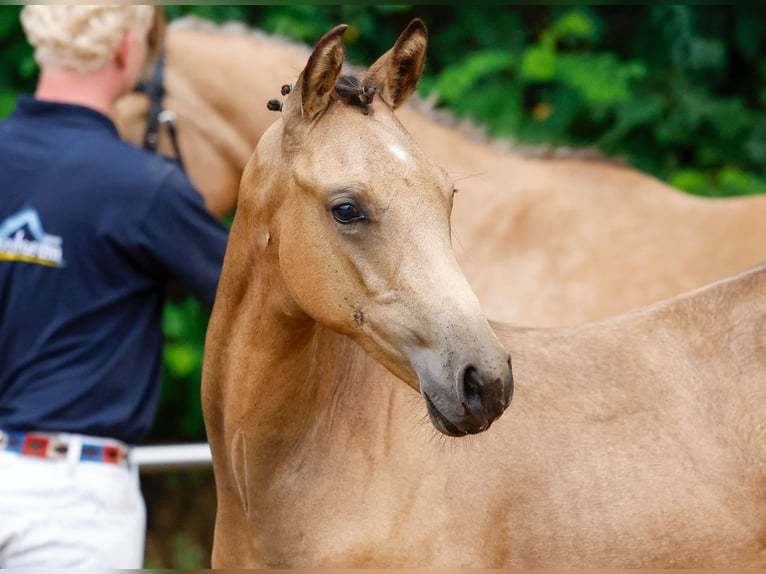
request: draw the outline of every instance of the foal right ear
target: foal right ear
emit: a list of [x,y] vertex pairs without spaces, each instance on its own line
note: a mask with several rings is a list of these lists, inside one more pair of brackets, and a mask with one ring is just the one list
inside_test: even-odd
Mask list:
[[337,79],[340,75],[344,60],[345,52],[342,36],[348,25],[343,24],[335,27],[322,36],[315,46],[307,63],[285,103],[283,114],[286,122],[301,119],[311,122],[323,113],[329,105],[331,96]]

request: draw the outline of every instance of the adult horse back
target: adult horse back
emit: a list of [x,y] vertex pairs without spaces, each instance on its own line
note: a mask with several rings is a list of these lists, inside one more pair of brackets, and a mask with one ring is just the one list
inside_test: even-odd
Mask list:
[[[220,567],[704,567],[766,566],[766,426],[766,266],[628,314],[577,327],[534,329],[497,325],[495,330],[513,357],[515,396],[508,411],[490,425],[510,399],[510,372],[453,257],[450,239],[451,184],[392,115],[416,83],[425,47],[425,27],[415,19],[392,48],[359,79],[341,77],[343,27],[334,28],[320,40],[287,101],[283,115],[261,139],[245,171],[219,291],[208,330],[202,388],[205,419],[213,454],[218,500],[213,566]],[[421,420],[426,412],[436,429],[447,435],[477,434],[469,439],[443,438]]]
[[[397,112],[400,120],[434,162],[448,169],[459,187],[452,222],[456,255],[487,316],[504,321],[537,326],[572,324],[621,312],[733,274],[761,261],[766,253],[766,195],[724,199],[699,198],[680,192],[637,170],[602,162],[572,158],[533,158],[496,149],[405,105]],[[307,47],[239,27],[218,27],[185,21],[171,23],[166,34],[166,106],[176,112],[181,147],[189,174],[212,210],[220,215],[233,209],[243,168],[256,142],[279,115],[266,109],[266,101],[279,96],[279,87],[294,78],[303,67],[309,54]],[[127,96],[117,108],[117,119],[124,136],[137,144],[143,141],[147,103],[143,95]],[[166,134],[162,134],[161,149],[173,155]]]

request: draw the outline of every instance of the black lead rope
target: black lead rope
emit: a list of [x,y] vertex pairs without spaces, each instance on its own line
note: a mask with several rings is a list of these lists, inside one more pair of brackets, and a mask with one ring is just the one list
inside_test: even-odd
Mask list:
[[136,85],[133,91],[144,94],[149,98],[150,104],[147,116],[147,125],[144,138],[143,148],[153,153],[157,153],[160,126],[164,125],[168,131],[175,156],[175,160],[185,172],[185,168],[178,141],[175,120],[175,114],[170,110],[163,110],[163,101],[165,93],[164,82],[165,53],[164,48],[164,40],[159,45],[158,54],[152,74],[148,81],[141,80]]

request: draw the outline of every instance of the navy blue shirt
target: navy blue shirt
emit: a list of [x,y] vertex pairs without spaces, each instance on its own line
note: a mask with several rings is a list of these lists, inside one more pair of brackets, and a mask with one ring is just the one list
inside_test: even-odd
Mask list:
[[228,235],[226,229],[205,207],[203,199],[175,163],[122,142],[110,118],[86,107],[37,100],[29,96],[20,96],[13,114],[0,123],[0,429],[80,433],[117,438],[132,444],[141,441],[151,426],[159,391],[162,363],[161,315],[166,282],[178,279],[206,305],[212,307]]

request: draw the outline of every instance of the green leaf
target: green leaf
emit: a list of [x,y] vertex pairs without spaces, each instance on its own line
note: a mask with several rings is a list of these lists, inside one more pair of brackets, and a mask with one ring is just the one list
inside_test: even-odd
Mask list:
[[521,79],[533,82],[542,82],[552,80],[556,71],[556,61],[557,57],[556,53],[551,50],[541,46],[531,46],[523,52],[519,73]]
[[373,5],[378,12],[382,14],[393,14],[405,12],[409,11],[412,7],[411,5],[403,4],[395,4],[391,5]]
[[458,65],[447,68],[440,75],[435,84],[440,100],[449,103],[458,100],[474,88],[482,78],[508,70],[512,69],[515,62],[514,55],[504,51],[484,50],[475,53],[465,59]]
[[6,90],[2,90],[0,93],[0,118],[4,118],[11,113],[15,106],[16,98],[16,93],[11,91]]
[[475,123],[485,128],[488,135],[497,138],[510,138],[518,135],[523,113],[520,94],[512,85],[504,84],[499,84],[483,88],[471,96],[456,103],[453,107],[456,116],[463,118],[468,117]]
[[578,39],[591,41],[595,39],[597,34],[597,30],[595,24],[591,18],[579,9],[567,12],[553,24],[552,29],[555,38],[559,39],[567,37]]
[[753,61],[757,61],[759,56],[759,47],[761,44],[760,38],[762,27],[757,14],[753,14],[743,5],[739,10],[733,30],[736,46],[747,58]]
[[682,169],[671,174],[668,180],[671,185],[677,188],[694,194],[706,196],[715,195],[710,181],[702,171],[694,169]]
[[757,176],[751,173],[747,173],[736,167],[732,166],[725,166],[718,174],[718,179],[721,187],[726,195],[743,195],[763,193],[766,192],[766,179]]
[[704,109],[707,121],[711,124],[720,137],[727,139],[733,139],[739,137],[751,129],[751,117],[743,101],[739,98],[731,98],[715,100],[713,98],[707,97],[707,104]]
[[585,54],[563,54],[559,56],[556,71],[556,78],[577,90],[588,103],[593,105],[610,104],[627,101],[630,97],[630,83],[647,76],[647,70],[643,63],[637,61],[621,62],[615,54],[609,53],[587,53]]
[[0,39],[10,37],[13,33],[18,31],[19,25],[19,19],[20,7],[10,6],[2,6],[2,13],[0,16]]
[[621,139],[625,137],[634,129],[640,126],[649,125],[659,120],[665,107],[664,99],[659,95],[653,93],[643,92],[636,94],[631,91],[631,97],[619,106],[615,106],[615,120],[612,126],[600,137],[600,144],[605,145],[615,144]]
[[31,52],[19,61],[18,68],[19,75],[23,78],[31,78],[36,76],[39,70],[38,66]]
[[177,304],[167,302],[163,309],[163,330],[166,335],[173,338],[180,338],[184,336],[186,320],[183,309]]
[[202,361],[202,355],[199,348],[195,346],[187,344],[183,344],[165,343],[164,352],[165,365],[168,370],[170,375],[176,378],[183,378],[191,376],[199,369]]

